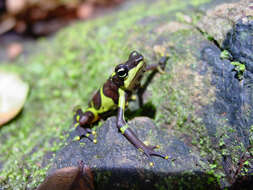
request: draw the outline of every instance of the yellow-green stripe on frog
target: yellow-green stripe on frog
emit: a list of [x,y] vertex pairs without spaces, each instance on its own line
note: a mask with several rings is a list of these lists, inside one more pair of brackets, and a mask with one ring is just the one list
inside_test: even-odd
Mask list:
[[126,130],[129,126],[127,124],[125,125],[124,126],[120,128],[121,133],[124,134]]

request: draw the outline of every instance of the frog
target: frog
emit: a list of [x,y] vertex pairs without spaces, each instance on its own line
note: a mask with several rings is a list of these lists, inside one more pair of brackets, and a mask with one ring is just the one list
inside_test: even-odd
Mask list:
[[[120,64],[115,67],[114,71],[106,81],[95,93],[88,104],[88,108],[83,112],[80,108],[76,110],[74,117],[74,124],[78,133],[78,140],[85,137],[97,144],[97,140],[95,138],[96,133],[93,129],[92,131],[90,126],[91,126],[96,122],[112,111],[116,113],[117,118],[116,121],[116,125],[118,129],[126,138],[136,148],[142,152],[152,161],[151,156],[156,156],[168,160],[168,156],[154,150],[160,146],[156,145],[156,146],[147,145],[137,137],[137,136],[129,126],[125,119],[124,113],[129,102],[133,96],[133,93],[138,91],[141,87],[141,80],[145,72],[150,71],[154,71],[164,73],[166,63],[168,59],[168,56],[163,56],[157,64],[153,64],[147,65],[143,55],[134,49],[129,55],[128,60]],[[150,165],[152,166],[155,164],[150,160]]]

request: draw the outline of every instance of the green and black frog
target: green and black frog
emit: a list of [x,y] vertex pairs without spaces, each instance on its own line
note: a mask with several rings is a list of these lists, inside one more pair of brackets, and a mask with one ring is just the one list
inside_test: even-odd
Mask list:
[[[79,138],[86,137],[95,143],[96,143],[96,139],[94,138],[95,132],[90,129],[90,126],[101,118],[107,113],[113,110],[117,110],[117,121],[116,125],[119,130],[136,148],[144,153],[149,159],[153,156],[157,156],[168,160],[168,156],[160,153],[154,150],[160,146],[149,146],[144,144],[129,127],[124,117],[125,108],[133,93],[137,91],[141,87],[140,83],[143,76],[144,72],[152,70],[163,72],[166,63],[168,58],[167,56],[162,57],[158,64],[146,65],[143,55],[142,55],[136,51],[130,53],[128,60],[125,63],[117,65],[114,71],[109,78],[103,85],[94,95],[91,100],[88,107],[84,113],[81,109],[77,110],[74,118],[75,126],[79,133]],[[150,162],[151,167],[154,162]]]

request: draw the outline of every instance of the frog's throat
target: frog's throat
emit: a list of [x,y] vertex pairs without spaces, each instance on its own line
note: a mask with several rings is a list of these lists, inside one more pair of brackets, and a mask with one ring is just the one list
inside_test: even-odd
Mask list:
[[124,86],[127,90],[129,88],[134,81],[136,76],[138,75],[139,71],[143,68],[144,64],[144,61],[142,61],[138,63],[138,65],[130,70],[129,69],[128,76],[125,80],[124,82]]

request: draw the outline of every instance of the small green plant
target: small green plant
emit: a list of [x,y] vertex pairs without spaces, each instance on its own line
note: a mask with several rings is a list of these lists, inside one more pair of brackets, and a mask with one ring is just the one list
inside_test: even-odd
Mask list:
[[222,59],[226,59],[231,60],[232,58],[232,56],[229,51],[225,50],[221,52],[220,57]]
[[239,80],[241,80],[243,76],[243,74],[246,69],[245,65],[239,62],[231,62],[231,64],[235,66],[235,71],[237,71],[237,76]]

